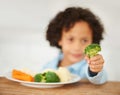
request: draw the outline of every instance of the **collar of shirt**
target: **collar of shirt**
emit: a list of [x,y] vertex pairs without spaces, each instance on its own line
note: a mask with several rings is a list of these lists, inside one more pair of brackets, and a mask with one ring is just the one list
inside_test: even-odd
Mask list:
[[[82,67],[86,62],[86,60],[82,59],[84,60],[82,60],[79,62],[77,62],[69,66],[66,67],[72,72],[75,72],[79,70],[81,66]],[[57,65],[58,66],[60,60],[62,60],[63,56],[63,55],[64,54],[60,53],[57,59],[55,65],[57,69]]]
[[75,63],[67,67],[71,72],[78,72],[79,71],[82,66],[83,68],[83,65],[87,62],[83,59],[82,61]]

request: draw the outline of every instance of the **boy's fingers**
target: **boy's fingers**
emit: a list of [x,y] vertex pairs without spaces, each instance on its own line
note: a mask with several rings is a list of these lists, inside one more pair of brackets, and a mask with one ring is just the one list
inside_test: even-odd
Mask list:
[[89,57],[87,56],[83,57],[87,60],[89,60]]
[[104,65],[90,65],[90,70],[94,72],[100,72],[102,70],[103,66]]
[[86,57],[84,58],[87,62],[89,65],[90,61],[90,60],[88,56],[84,56]]
[[92,61],[98,60],[101,59],[102,56],[99,54],[97,54],[97,55],[89,59]]

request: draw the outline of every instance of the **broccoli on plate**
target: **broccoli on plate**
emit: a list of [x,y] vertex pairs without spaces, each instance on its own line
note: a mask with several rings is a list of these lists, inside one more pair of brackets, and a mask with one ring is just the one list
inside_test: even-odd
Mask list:
[[49,71],[45,73],[46,81],[47,82],[60,82],[60,79],[56,73]]
[[34,81],[37,82],[45,82],[45,76],[41,73],[39,73],[34,76]]
[[85,49],[85,51],[84,51],[86,55],[90,58],[94,56],[99,52],[101,51],[101,48],[99,44],[92,44],[88,45]]
[[60,82],[60,79],[56,73],[51,71],[46,71],[48,72],[40,73],[36,74],[34,77],[34,81],[37,82],[44,82],[48,83],[53,82]]

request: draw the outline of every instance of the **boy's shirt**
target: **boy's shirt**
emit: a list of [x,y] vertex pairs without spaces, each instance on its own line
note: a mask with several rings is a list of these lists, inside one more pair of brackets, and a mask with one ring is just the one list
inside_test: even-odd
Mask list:
[[[88,79],[91,83],[98,84],[102,84],[106,82],[107,80],[107,75],[104,69],[96,75],[92,77],[90,75],[89,68],[88,70],[88,65],[86,61],[86,60],[83,59],[82,61],[78,62],[66,67],[71,73],[79,75],[81,78],[82,79]],[[63,57],[63,55],[61,54],[59,54],[58,57],[53,60],[47,64],[46,64],[41,68],[41,72],[42,71],[46,69],[58,69],[58,65],[60,61]]]

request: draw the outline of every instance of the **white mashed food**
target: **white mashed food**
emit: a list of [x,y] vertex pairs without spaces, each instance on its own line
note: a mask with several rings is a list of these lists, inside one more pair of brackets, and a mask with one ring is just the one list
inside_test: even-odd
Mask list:
[[23,68],[19,70],[21,71],[34,77],[36,73],[37,72],[34,72],[31,70],[27,68]]
[[57,71],[56,69],[56,73],[59,77],[61,82],[66,82],[70,80],[71,80],[72,77],[70,72],[67,68],[63,67],[59,67]]
[[48,72],[48,71],[55,72],[56,74],[56,70],[52,69],[46,69],[41,73]]

